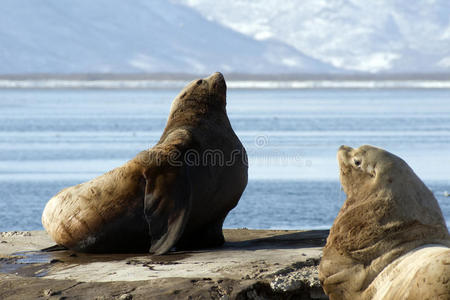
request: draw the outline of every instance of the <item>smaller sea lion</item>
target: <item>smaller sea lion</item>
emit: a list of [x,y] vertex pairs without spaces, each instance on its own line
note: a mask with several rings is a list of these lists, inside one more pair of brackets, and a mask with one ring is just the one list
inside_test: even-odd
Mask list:
[[341,183],[347,198],[339,212],[330,231],[319,268],[319,278],[326,293],[332,299],[450,299],[450,236],[440,208],[433,194],[402,159],[380,148],[365,145],[355,149],[342,145],[337,154],[339,163]]

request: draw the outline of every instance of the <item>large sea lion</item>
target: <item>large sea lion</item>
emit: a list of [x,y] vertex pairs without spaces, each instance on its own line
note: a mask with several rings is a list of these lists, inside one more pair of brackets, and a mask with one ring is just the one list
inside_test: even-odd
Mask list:
[[158,143],[150,149],[140,153],[134,158],[123,165],[88,182],[64,189],[48,201],[43,213],[42,222],[49,235],[59,244],[78,251],[91,252],[140,251],[145,250],[157,254],[164,254],[174,247],[181,248],[196,248],[218,246],[223,244],[222,224],[229,211],[236,206],[247,184],[247,158],[245,150],[232,128],[226,113],[226,84],[222,74],[216,73],[207,78],[195,80],[183,89],[173,102],[165,129]]
[[338,152],[341,183],[347,198],[332,226],[319,268],[319,278],[327,295],[332,299],[450,299],[450,236],[438,203],[433,194],[402,159],[384,150],[366,145],[355,149],[343,145]]

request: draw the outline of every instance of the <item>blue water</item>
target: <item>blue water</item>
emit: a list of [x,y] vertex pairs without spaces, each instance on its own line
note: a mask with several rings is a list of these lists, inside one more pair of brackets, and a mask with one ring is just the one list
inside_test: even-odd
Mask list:
[[[448,225],[450,224],[450,198],[443,195],[445,191],[450,192],[450,90],[442,89],[370,89],[292,90],[229,90],[227,109],[232,125],[248,151],[250,168],[248,186],[238,205],[226,218],[225,227],[305,229],[329,228],[346,196],[340,189],[336,158],[337,148],[342,144],[353,146],[372,144],[382,147],[404,158],[434,193],[440,204]],[[63,188],[86,181],[115,167],[135,156],[138,152],[155,144],[164,128],[171,101],[177,95],[178,90],[0,90],[0,231],[43,229],[40,221],[41,213],[48,199]]]

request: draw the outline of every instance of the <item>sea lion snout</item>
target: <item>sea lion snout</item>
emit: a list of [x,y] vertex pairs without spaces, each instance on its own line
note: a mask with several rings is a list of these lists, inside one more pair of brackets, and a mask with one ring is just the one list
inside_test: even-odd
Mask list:
[[225,80],[223,74],[219,72],[216,72],[212,74],[207,78],[207,80],[211,80],[220,81],[224,83],[225,83]]
[[338,161],[341,166],[350,164],[349,163],[349,160],[351,151],[354,150],[353,148],[345,145],[341,145],[338,150],[337,157]]
[[210,87],[211,91],[216,93],[220,95],[225,95],[226,93],[227,86],[223,75],[219,72],[216,72],[211,75],[205,79],[210,85]]
[[349,151],[353,149],[353,148],[346,145],[342,145],[339,147],[339,151],[342,151],[340,150],[345,151]]

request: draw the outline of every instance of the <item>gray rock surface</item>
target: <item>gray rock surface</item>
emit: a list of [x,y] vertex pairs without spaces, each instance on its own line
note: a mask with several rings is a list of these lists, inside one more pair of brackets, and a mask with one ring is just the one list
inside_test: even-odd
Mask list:
[[161,256],[153,256],[146,253],[134,254],[87,254],[64,250],[45,252],[39,250],[55,245],[44,231],[0,233],[0,299],[189,299],[326,299],[317,277],[318,273],[317,268],[328,231],[249,230],[245,229],[223,230],[227,242],[222,248],[182,252],[174,252]]

